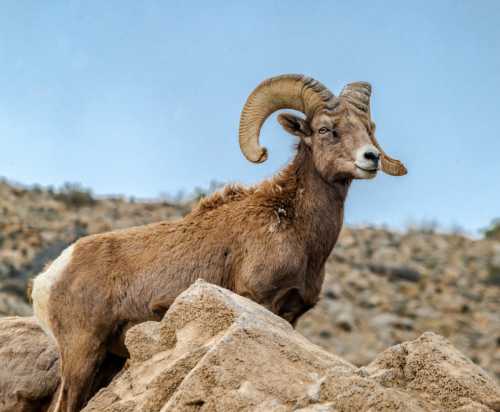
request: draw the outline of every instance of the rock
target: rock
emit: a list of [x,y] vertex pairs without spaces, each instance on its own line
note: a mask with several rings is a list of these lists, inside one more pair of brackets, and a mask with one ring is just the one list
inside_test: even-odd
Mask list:
[[10,293],[5,292],[0,290],[0,316],[14,316],[12,315],[30,316],[32,313],[32,307],[28,304],[16,294]]
[[405,330],[413,330],[414,321],[412,319],[400,317],[396,315],[389,313],[383,313],[376,316],[371,320],[375,328],[383,329],[388,330],[389,327]]
[[383,275],[387,275],[392,280],[404,280],[412,282],[418,282],[421,277],[420,273],[416,270],[405,266],[395,266],[373,263],[368,265],[371,271]]
[[[295,410],[305,412],[348,411],[462,411],[500,411],[500,387],[480,368],[460,353],[445,339],[433,333],[426,333],[417,339],[387,349],[366,367],[359,368],[309,342],[285,321],[253,302],[229,291],[198,280],[194,285],[178,297],[161,322],[146,322],[129,329],[125,341],[131,357],[126,364],[111,355],[99,371],[98,379],[90,393],[96,393],[84,408],[85,412],[184,411],[261,411],[282,412]],[[0,319],[0,412],[44,412],[57,395],[59,358],[54,344],[39,327],[33,317]]]
[[58,370],[59,366],[59,360],[56,347],[40,329],[34,318],[9,317],[0,319],[0,412],[7,412],[18,411],[22,412],[41,411],[48,406],[59,382]]
[[354,310],[350,302],[344,302],[342,303],[334,304],[330,305],[330,313],[335,322],[335,326],[346,332],[351,332],[356,326],[356,322],[354,314]]
[[321,373],[331,370],[342,374],[354,370],[353,366],[339,358],[320,349],[293,330],[288,323],[255,303],[221,288],[199,281],[178,297],[160,324],[149,322],[133,328],[127,334],[126,343],[131,356],[128,368],[105,389],[100,391],[88,404],[84,411],[158,410],[167,411],[191,410],[196,407],[206,410],[233,410],[240,408],[255,408],[259,410],[268,410],[293,404],[307,406],[309,398],[316,396],[313,390]]
[[131,356],[123,371],[105,388],[99,391],[84,408],[85,412],[182,411],[312,411],[453,411],[491,411],[500,410],[500,387],[480,368],[467,359],[442,337],[428,332],[416,340],[398,345],[383,352],[367,367],[358,368],[342,359],[319,348],[290,327],[288,323],[255,303],[229,291],[199,280],[194,285],[178,297],[161,322],[146,322],[130,329],[125,340]]
[[409,392],[416,392],[423,399],[439,408],[447,410],[481,410],[479,406],[485,410],[489,409],[496,411],[500,411],[500,396],[499,387],[490,376],[455,349],[446,339],[429,331],[414,341],[402,343],[383,352],[365,369],[369,377],[385,387],[404,389]]

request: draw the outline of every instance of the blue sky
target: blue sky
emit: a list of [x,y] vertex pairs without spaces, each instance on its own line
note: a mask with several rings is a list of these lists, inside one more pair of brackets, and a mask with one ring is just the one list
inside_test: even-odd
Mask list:
[[473,233],[500,215],[500,2],[496,1],[302,1],[192,2],[156,1],[53,1],[48,2],[30,1],[3,1],[0,23],[0,176],[27,184],[59,185],[66,181],[80,182],[98,194],[121,194],[148,197],[206,186],[212,181],[253,183],[272,175],[293,156],[293,138],[282,131],[272,117],[263,128],[262,141],[270,150],[269,162],[258,166],[248,163],[238,151],[237,132],[240,110],[248,94],[262,79],[281,73],[305,73],[325,83],[336,94],[346,82],[364,80],[373,84],[372,110],[380,142],[389,154],[405,161],[410,173],[403,179],[380,175],[373,181],[354,182],[347,204],[346,222],[353,224],[386,224],[393,227],[404,227],[410,222],[436,220],[447,228],[458,225]]

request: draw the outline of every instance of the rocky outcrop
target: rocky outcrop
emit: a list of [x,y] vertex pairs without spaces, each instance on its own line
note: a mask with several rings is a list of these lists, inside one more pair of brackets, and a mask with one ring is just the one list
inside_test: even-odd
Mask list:
[[126,369],[106,388],[102,390],[92,399],[84,410],[88,412],[149,411],[228,411],[237,410],[260,411],[428,411],[441,410],[482,411],[500,410],[500,388],[486,373],[456,350],[443,338],[432,333],[426,333],[416,340],[393,347],[385,351],[366,367],[358,368],[342,359],[319,348],[291,328],[289,324],[255,303],[221,288],[199,281],[177,299],[161,323],[148,322],[137,326],[128,331],[126,341],[131,357]]
[[[417,339],[387,349],[367,366],[359,368],[313,344],[284,321],[256,303],[219,287],[199,281],[178,297],[161,322],[146,322],[130,329],[125,339],[131,357],[120,372],[116,374],[121,364],[110,362],[100,371],[98,387],[103,387],[84,408],[85,412],[182,411],[262,411],[281,412],[294,410],[303,412],[336,411],[500,411],[500,387],[482,370],[459,352],[445,339],[432,333],[426,333]],[[2,318],[0,324],[0,411],[44,411],[59,383],[57,350],[32,318]]]
[[0,412],[28,412],[43,411],[49,404],[59,382],[59,360],[56,347],[43,332],[32,317],[8,317],[0,319]]

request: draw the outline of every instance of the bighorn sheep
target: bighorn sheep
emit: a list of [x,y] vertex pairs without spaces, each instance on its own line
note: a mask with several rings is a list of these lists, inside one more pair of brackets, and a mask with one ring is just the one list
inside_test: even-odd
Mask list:
[[32,295],[35,313],[41,325],[57,341],[62,359],[62,383],[56,411],[77,411],[84,403],[96,371],[111,343],[127,325],[160,318],[178,295],[198,278],[220,285],[257,302],[294,324],[298,318],[317,303],[324,276],[324,264],[336,242],[343,220],[344,202],[352,179],[369,179],[375,176],[378,168],[392,175],[403,175],[407,171],[399,161],[389,158],[382,150],[375,139],[369,106],[371,87],[368,83],[360,82],[347,85],[337,98],[319,82],[302,75],[282,75],[265,80],[250,95],[242,111],[239,133],[240,148],[248,160],[257,163],[267,160],[267,150],[259,145],[260,129],[267,117],[279,109],[294,109],[305,114],[305,119],[288,113],[279,115],[278,120],[287,131],[299,138],[296,156],[292,162],[273,178],[251,188],[229,186],[205,199],[187,216],[177,222],[161,222],[82,238],[63,252],[34,282]]

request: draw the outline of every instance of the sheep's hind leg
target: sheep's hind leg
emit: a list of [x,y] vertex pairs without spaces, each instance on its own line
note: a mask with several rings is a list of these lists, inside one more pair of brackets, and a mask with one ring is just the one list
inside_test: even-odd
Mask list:
[[70,343],[66,343],[61,349],[62,377],[62,381],[57,404],[55,408],[55,412],[78,412],[84,405],[88,399],[89,393],[98,370],[106,354],[106,348],[104,344],[97,336],[80,332],[74,336]]

